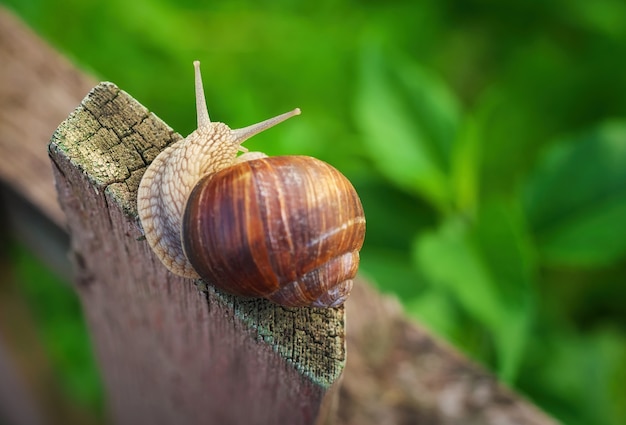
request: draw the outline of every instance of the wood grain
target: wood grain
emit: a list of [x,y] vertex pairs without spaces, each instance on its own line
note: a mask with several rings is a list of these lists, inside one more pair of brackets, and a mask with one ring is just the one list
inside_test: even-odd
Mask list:
[[434,425],[462,425],[471,424],[494,425],[508,424],[529,425],[556,425],[555,421],[523,397],[499,382],[495,376],[470,360],[444,341],[435,336],[419,324],[407,319],[399,302],[393,298],[378,293],[362,280],[356,280],[351,297],[346,304],[348,357],[339,399],[338,424],[347,425],[423,424]]
[[286,309],[262,300],[246,300],[224,294],[210,287],[174,276],[155,257],[142,236],[136,212],[136,192],[143,170],[160,150],[181,137],[127,94],[110,83],[100,83],[55,133],[50,144],[60,202],[67,216],[76,273],[76,282],[94,342],[115,423],[251,423],[266,424],[273,423],[308,424],[316,422],[326,393],[341,375],[345,358],[344,309]]

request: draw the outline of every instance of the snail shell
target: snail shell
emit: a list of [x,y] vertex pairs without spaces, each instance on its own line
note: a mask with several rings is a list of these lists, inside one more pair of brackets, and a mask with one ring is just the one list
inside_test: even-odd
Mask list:
[[190,195],[183,220],[184,250],[196,271],[224,290],[240,295],[265,297],[281,305],[325,305],[343,302],[349,293],[359,262],[358,251],[363,243],[364,229],[363,211],[358,196],[349,181],[333,167],[314,158],[303,156],[277,156],[249,161],[225,169],[202,179]]
[[210,122],[204,100],[198,62],[194,62],[196,73],[196,92],[199,128],[186,138],[163,151],[148,168],[141,181],[138,196],[138,212],[148,243],[166,267],[178,275],[194,278],[200,277],[227,292],[245,297],[263,297],[284,306],[334,307],[342,304],[348,296],[358,268],[359,252],[365,236],[365,220],[361,203],[355,190],[345,176],[325,162],[306,156],[287,156],[269,157],[259,152],[247,152],[237,157],[242,141],[298,113],[298,109],[244,129],[232,130],[224,124]]

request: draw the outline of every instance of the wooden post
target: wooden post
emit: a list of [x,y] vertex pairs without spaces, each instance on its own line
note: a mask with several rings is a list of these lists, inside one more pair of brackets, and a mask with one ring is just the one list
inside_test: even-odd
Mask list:
[[333,392],[329,391],[340,377],[345,362],[344,309],[286,309],[262,300],[246,300],[224,294],[210,287],[174,276],[156,259],[142,235],[136,212],[136,191],[146,165],[165,147],[181,137],[127,94],[110,83],[102,83],[91,91],[81,104],[56,131],[49,146],[60,203],[66,215],[71,239],[71,251],[76,273],[75,283],[83,305],[100,365],[113,421],[118,424],[150,423],[155,424],[243,423],[250,424],[313,424],[320,416],[325,420]]

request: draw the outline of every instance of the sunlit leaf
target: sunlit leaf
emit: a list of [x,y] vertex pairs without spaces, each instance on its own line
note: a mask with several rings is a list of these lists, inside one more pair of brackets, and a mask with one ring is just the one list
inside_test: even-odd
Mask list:
[[437,231],[420,235],[416,242],[414,254],[419,269],[434,286],[447,291],[456,298],[471,316],[480,322],[492,333],[494,345],[498,356],[498,366],[500,377],[509,381],[514,379],[528,338],[528,327],[533,315],[531,284],[533,266],[532,259],[525,236],[523,224],[516,209],[503,202],[497,202],[480,209],[476,223],[469,223],[455,217],[449,218]]
[[626,122],[614,122],[603,125],[592,131],[559,143],[546,152],[526,188],[525,197],[526,207],[542,258],[547,263],[590,266],[608,264],[626,255],[626,145]]
[[444,84],[415,64],[391,55],[385,56],[375,43],[368,43],[363,52],[355,110],[356,121],[363,133],[366,147],[372,159],[386,177],[402,188],[421,195],[438,207],[444,209],[450,204],[451,198],[449,179],[452,146],[456,136],[459,117],[458,107],[454,98],[447,90]]
[[467,213],[472,213],[477,205],[479,195],[480,183],[481,148],[482,138],[479,125],[474,118],[468,114],[460,127],[458,136],[454,144],[454,149],[452,155],[452,169],[451,182],[454,193],[455,204],[458,210]]
[[361,253],[361,266],[359,269],[359,273],[378,285],[381,291],[391,293],[398,297],[402,302],[406,302],[415,297],[420,291],[424,289],[424,281],[411,264],[409,252],[405,250],[401,250],[364,249]]
[[451,304],[450,299],[446,291],[439,290],[432,288],[412,299],[405,302],[407,312],[410,316],[414,317],[433,331],[448,338],[452,338],[462,324],[456,314],[455,310]]

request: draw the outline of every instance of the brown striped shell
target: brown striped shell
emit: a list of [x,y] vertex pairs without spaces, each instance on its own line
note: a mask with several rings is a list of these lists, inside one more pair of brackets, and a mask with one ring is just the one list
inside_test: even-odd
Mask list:
[[139,185],[137,203],[138,213],[147,242],[161,262],[173,273],[190,278],[200,277],[230,293],[244,296],[263,297],[286,306],[334,307],[343,303],[348,295],[358,267],[359,251],[364,240],[365,222],[361,203],[352,185],[341,173],[326,163],[310,157],[296,156],[270,158],[259,152],[248,152],[241,144],[250,137],[299,113],[297,109],[248,127],[233,130],[223,123],[210,121],[204,98],[198,61],[195,61],[195,71],[198,130],[161,152],[148,167]]
[[359,250],[364,242],[365,222],[361,201],[351,183],[337,170],[323,161],[304,156],[279,156],[246,161],[203,178],[189,196],[183,219],[184,250],[193,267],[201,276],[227,292],[248,297],[263,297],[285,306],[303,306],[332,307],[342,304],[349,294],[359,261]]

